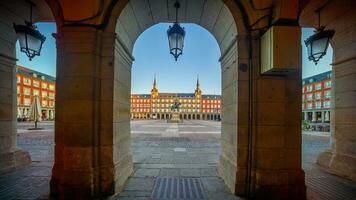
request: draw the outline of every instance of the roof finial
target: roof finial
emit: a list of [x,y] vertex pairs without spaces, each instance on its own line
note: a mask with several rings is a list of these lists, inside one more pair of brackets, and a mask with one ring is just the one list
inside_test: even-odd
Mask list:
[[154,74],[154,79],[153,88],[156,88],[156,74]]
[[200,86],[199,78],[199,74],[197,74],[197,88],[201,87]]

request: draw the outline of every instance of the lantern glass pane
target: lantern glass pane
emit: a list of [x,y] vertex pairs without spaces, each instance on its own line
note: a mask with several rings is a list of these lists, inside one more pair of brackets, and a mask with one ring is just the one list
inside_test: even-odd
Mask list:
[[311,50],[312,45],[310,42],[307,47],[307,52],[309,57],[310,57],[312,49]]
[[39,53],[41,46],[42,42],[41,40],[37,38],[32,36],[33,35],[28,35],[27,40],[28,38],[28,48],[31,50],[37,52],[35,53]]
[[328,38],[326,37],[322,38],[321,38],[312,42],[311,45],[313,46],[312,49],[312,55],[324,54],[327,47],[328,42]]
[[169,45],[171,50],[175,48],[176,48],[176,41],[177,35],[178,34],[174,33],[170,35],[169,36]]
[[18,33],[17,35],[18,41],[19,39],[20,48],[26,48],[26,35],[22,33]]
[[178,35],[177,38],[177,48],[182,50],[183,48],[184,43],[184,39],[183,35]]

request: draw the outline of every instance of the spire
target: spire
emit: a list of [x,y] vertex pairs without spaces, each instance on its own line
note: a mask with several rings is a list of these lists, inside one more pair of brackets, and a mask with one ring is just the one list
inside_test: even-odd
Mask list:
[[197,75],[197,81],[196,86],[198,90],[200,88],[199,75],[198,73]]
[[158,96],[158,92],[156,80],[156,74],[154,74],[154,78],[153,87],[151,91],[151,94],[153,98],[159,97]]
[[156,74],[154,74],[154,77],[153,88],[156,88]]
[[195,94],[196,97],[199,98],[201,97],[200,83],[199,80],[199,73],[197,76],[197,80]]

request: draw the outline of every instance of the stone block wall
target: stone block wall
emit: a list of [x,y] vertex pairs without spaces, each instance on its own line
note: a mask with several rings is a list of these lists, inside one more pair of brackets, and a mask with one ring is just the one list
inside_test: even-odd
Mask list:
[[[356,14],[354,10],[356,7],[356,2],[348,0],[341,0],[339,1],[332,1],[324,7],[321,13],[321,24],[328,29],[335,30],[335,34],[331,41],[333,52],[332,73],[333,71],[332,83],[331,122],[332,148],[320,155],[317,163],[329,171],[338,175],[346,177],[352,180],[356,180],[356,92],[354,87],[356,83],[356,34]],[[311,1],[306,6],[301,14],[300,21],[301,25],[305,27],[317,27],[317,14],[313,11],[325,3],[324,1]]]
[[17,89],[16,80],[17,82],[16,73],[16,56],[15,52],[16,36],[12,23],[17,22],[22,19],[0,6],[0,13],[3,13],[0,17],[0,174],[8,172],[21,167],[32,162],[29,153],[17,148],[16,122],[17,112]]

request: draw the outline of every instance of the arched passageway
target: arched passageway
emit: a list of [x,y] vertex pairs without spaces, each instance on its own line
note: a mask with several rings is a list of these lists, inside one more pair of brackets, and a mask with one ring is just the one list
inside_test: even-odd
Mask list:
[[[129,88],[128,79],[133,58],[131,52],[135,40],[140,33],[153,24],[163,21],[172,22],[172,9],[167,9],[166,1],[148,6],[142,5],[152,1],[110,1],[99,10],[103,12],[91,17],[100,3],[58,1],[46,0],[51,8],[58,25],[57,43],[58,59],[58,90],[56,106],[56,152],[51,183],[51,190],[53,195],[101,196],[119,192],[132,171],[132,161],[129,143],[130,138],[128,124],[130,116],[129,109]],[[231,191],[238,195],[249,195],[271,197],[285,197],[284,194],[292,198],[303,199],[305,194],[304,175],[301,169],[300,156],[301,147],[300,140],[300,69],[287,76],[277,76],[261,75],[259,68],[259,33],[251,30],[256,26],[260,28],[268,23],[263,19],[257,25],[253,24],[260,17],[265,15],[267,11],[254,10],[248,1],[227,1],[204,0],[200,1],[183,1],[188,2],[181,11],[182,21],[200,24],[215,36],[221,48],[222,80],[224,99],[222,125],[223,129],[222,146],[219,168],[219,173]],[[273,18],[274,22],[281,21],[288,22],[297,20],[300,6],[297,1],[286,12],[278,0],[274,9],[280,9]],[[1,49],[1,77],[10,77],[14,56],[9,54],[7,46],[2,44]],[[7,131],[12,117],[1,113],[1,122],[5,124],[0,130],[13,135],[15,131]],[[10,82],[2,81],[0,87],[12,91]],[[14,102],[10,95],[7,103],[1,102],[1,108],[6,109],[9,102]],[[15,148],[6,146],[3,152],[12,153]],[[342,103],[335,103],[341,109],[334,113],[341,113]],[[347,61],[334,65],[343,65],[351,62],[345,57]],[[338,150],[342,156],[345,150]],[[72,85],[67,87],[69,81]],[[344,127],[341,123],[336,125]]]

